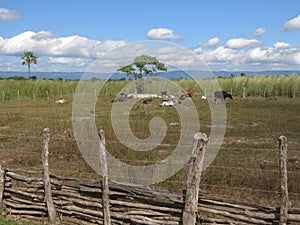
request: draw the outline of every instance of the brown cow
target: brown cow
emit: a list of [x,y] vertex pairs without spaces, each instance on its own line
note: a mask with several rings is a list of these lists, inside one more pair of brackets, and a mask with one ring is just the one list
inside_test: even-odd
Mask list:
[[190,90],[185,90],[185,94],[189,96],[189,97],[193,97],[195,94],[194,90],[192,89],[188,89]]

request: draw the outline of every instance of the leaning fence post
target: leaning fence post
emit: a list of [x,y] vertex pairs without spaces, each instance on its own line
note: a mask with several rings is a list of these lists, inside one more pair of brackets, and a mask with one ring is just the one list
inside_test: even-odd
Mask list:
[[3,194],[5,185],[4,181],[5,183],[5,175],[4,171],[1,166],[1,163],[0,166],[0,214],[3,210]]
[[183,214],[183,225],[192,225],[196,224],[198,209],[199,186],[204,159],[206,149],[206,145],[208,140],[206,134],[202,133],[195,133],[193,140],[193,152],[190,160],[190,164],[189,171],[187,175],[187,186],[186,191],[185,208]]
[[281,195],[281,199],[280,218],[280,225],[285,225],[287,224],[288,216],[288,192],[287,173],[287,138],[284,136],[280,136],[279,139],[279,155],[280,175],[280,179]]
[[102,191],[103,211],[103,215],[104,225],[110,225],[111,223],[110,213],[109,198],[109,192],[108,177],[107,160],[106,155],[105,138],[105,134],[103,130],[100,130],[98,133],[100,141],[99,141],[100,161],[100,167],[102,178]]
[[48,157],[49,153],[48,149],[50,138],[50,132],[49,128],[44,128],[43,133],[43,152],[42,156],[43,166],[43,180],[44,184],[45,200],[47,206],[49,222],[51,223],[55,223],[56,219],[56,212],[53,201],[51,191],[51,187],[49,173],[49,168]]

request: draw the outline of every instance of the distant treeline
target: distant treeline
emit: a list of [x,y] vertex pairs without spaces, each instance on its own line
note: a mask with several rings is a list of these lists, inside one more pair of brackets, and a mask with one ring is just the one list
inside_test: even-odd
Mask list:
[[[21,76],[12,76],[8,77],[4,77],[6,78],[0,77],[0,80],[36,80],[39,78],[36,76],[31,76],[28,78]],[[40,78],[43,80],[58,80],[62,81],[64,79],[59,77],[57,78]],[[71,80],[80,80],[78,79],[65,79],[66,81]]]
[[[216,78],[218,81],[221,89],[231,92],[234,96],[261,96],[265,97],[274,96],[278,96],[295,97],[300,96],[300,76],[294,75],[285,76],[281,75],[264,76],[260,75],[256,76],[250,76],[245,75],[241,76],[235,76],[224,78]],[[0,79],[0,94],[2,97],[2,102],[8,100],[44,99],[59,98],[63,97],[71,99],[76,91],[79,80],[45,79],[27,79],[23,77],[11,77],[11,78]],[[133,80],[123,80],[108,80],[99,95],[113,96],[115,97],[122,89]],[[203,95],[206,90],[201,90],[196,82],[190,79],[181,79],[172,81],[177,83],[182,89],[194,89],[196,94]],[[95,82],[95,86],[99,80],[92,79],[84,82]],[[153,91],[158,94],[162,89],[157,88]],[[204,83],[201,88],[205,89],[205,79],[200,81]]]

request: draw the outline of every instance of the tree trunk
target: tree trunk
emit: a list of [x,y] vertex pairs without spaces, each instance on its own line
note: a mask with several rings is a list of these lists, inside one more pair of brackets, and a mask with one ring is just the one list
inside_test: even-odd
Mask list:
[[30,62],[28,65],[28,80],[30,77]]

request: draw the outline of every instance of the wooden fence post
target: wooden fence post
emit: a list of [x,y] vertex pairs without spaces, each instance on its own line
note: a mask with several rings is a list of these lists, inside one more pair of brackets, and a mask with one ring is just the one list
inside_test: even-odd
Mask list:
[[245,85],[243,89],[243,93],[242,97],[245,98],[246,96],[246,88]]
[[103,215],[104,225],[110,225],[111,223],[110,213],[109,196],[108,174],[107,161],[106,155],[105,138],[105,134],[103,130],[100,130],[98,133],[100,141],[99,141],[100,161],[100,166],[102,178],[101,184],[102,183],[102,191],[103,211]]
[[190,161],[190,166],[189,171],[187,175],[187,184],[185,204],[185,208],[183,214],[183,225],[192,225],[196,224],[198,209],[199,186],[204,159],[206,149],[206,145],[208,140],[206,134],[200,133],[195,133],[193,140],[193,152]]
[[280,225],[285,225],[287,224],[288,216],[288,204],[289,200],[288,199],[288,192],[287,173],[287,138],[284,136],[280,136],[279,139],[279,155],[280,175],[280,179],[281,195],[281,199],[280,218]]
[[3,210],[3,195],[5,184],[5,173],[1,166],[1,163],[0,165],[0,214]]
[[49,168],[48,157],[49,153],[48,149],[50,138],[50,132],[49,128],[44,128],[43,133],[43,152],[42,156],[43,166],[43,178],[45,197],[45,201],[47,206],[49,222],[51,223],[55,223],[56,219],[56,212],[53,201],[51,191],[51,187],[49,173]]

